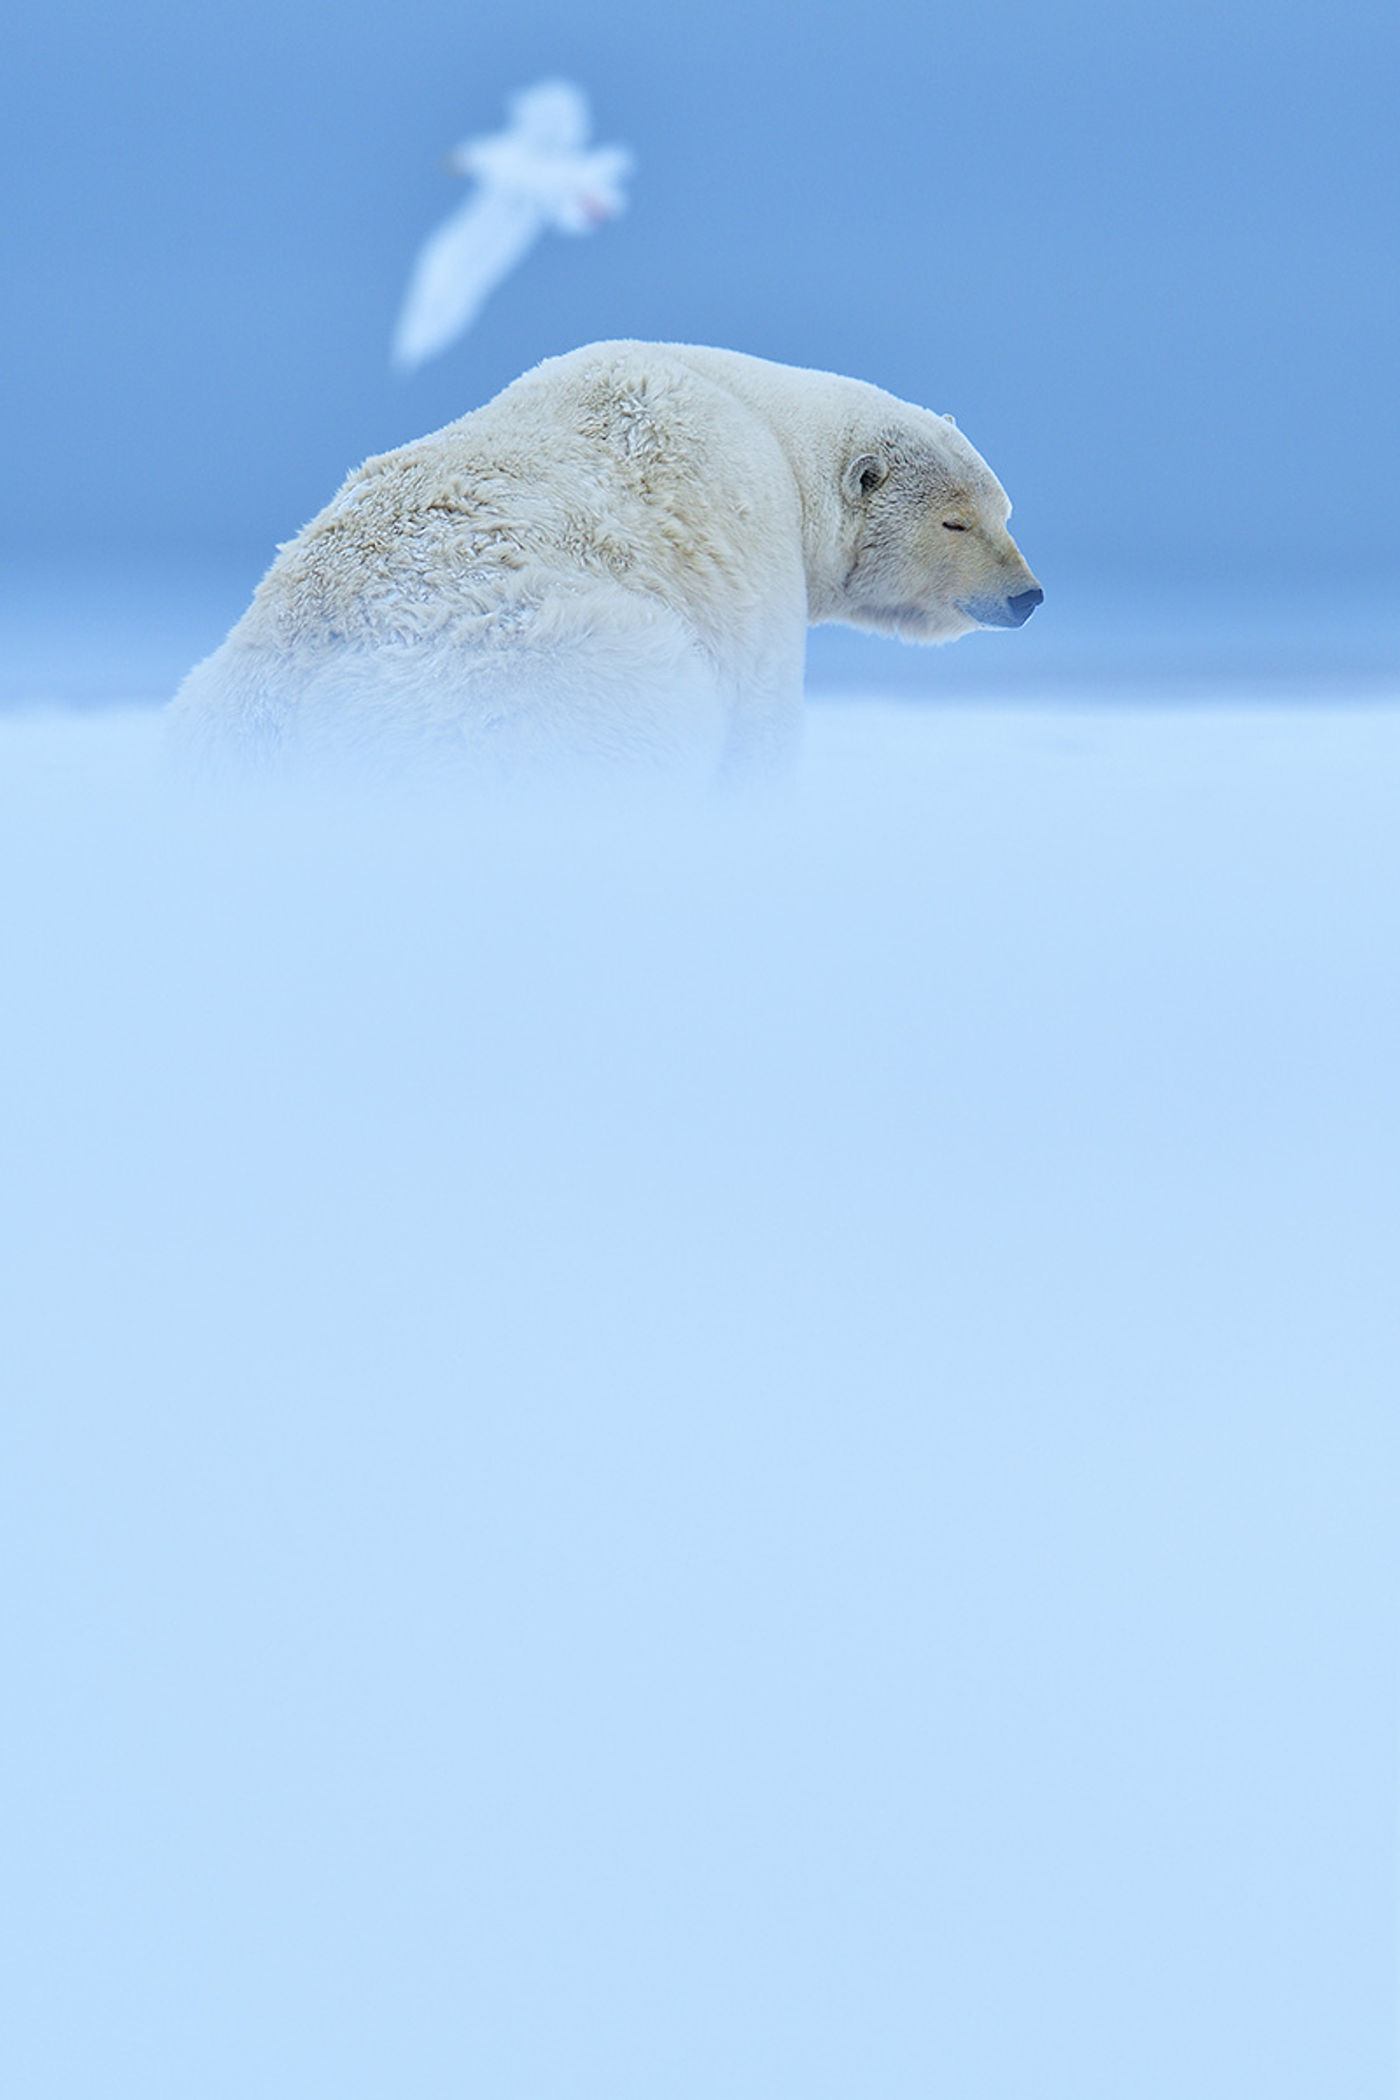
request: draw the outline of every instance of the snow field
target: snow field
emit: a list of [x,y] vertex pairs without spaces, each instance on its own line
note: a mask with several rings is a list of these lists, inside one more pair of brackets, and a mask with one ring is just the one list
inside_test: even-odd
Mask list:
[[916,708],[868,700],[813,707],[803,789],[773,810],[464,812],[426,800],[183,805],[161,784],[149,712],[13,717],[0,724],[0,908],[8,1018],[0,1053],[7,1384],[8,1746],[17,2005],[0,2045],[8,2089],[30,2095],[572,2094],[1229,2096],[1381,2091],[1389,2055],[1395,1603],[1400,712],[1381,708]]

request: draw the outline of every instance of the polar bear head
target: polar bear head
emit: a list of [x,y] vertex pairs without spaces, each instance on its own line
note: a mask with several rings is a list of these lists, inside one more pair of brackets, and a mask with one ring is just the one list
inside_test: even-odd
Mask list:
[[1020,627],[1043,598],[1043,591],[1005,528],[1011,504],[995,475],[953,421],[863,381],[714,348],[668,344],[666,358],[697,370],[759,413],[792,473],[799,502],[808,617],[813,624],[838,621],[921,642],[948,641],[980,627]]
[[1007,529],[1010,503],[993,473],[948,417],[908,409],[899,419],[887,418],[848,433],[840,465],[837,522],[839,582],[822,616],[914,641],[940,643],[981,627],[1022,626],[1044,595]]

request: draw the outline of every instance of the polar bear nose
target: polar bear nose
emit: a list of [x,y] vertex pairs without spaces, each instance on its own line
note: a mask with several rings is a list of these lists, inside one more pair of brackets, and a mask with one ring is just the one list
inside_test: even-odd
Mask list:
[[1034,587],[1008,597],[1007,604],[1012,623],[1017,626],[1024,624],[1033,612],[1043,601],[1044,593],[1039,587]]

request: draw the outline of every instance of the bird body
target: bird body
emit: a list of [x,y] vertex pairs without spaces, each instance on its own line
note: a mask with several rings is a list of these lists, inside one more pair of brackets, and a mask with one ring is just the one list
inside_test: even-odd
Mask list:
[[621,147],[586,148],[590,119],[586,97],[570,83],[549,81],[514,96],[510,104],[511,127],[500,133],[461,144],[447,158],[452,171],[475,178],[476,192],[426,240],[417,257],[394,338],[393,361],[402,370],[412,370],[447,347],[473,323],[488,297],[519,262],[546,228],[573,234],[587,233],[618,214],[626,205],[622,185],[631,167],[631,155]]

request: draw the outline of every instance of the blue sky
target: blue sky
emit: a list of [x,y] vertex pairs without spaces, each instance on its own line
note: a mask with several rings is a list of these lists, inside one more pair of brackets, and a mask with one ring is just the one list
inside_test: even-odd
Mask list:
[[[322,503],[359,458],[463,413],[539,357],[607,335],[703,340],[853,373],[955,415],[1007,481],[1036,567],[1205,575],[1365,604],[1385,589],[1400,543],[1388,482],[1396,450],[1395,162],[1389,139],[1400,76],[1400,19],[1388,5],[1226,4],[793,7],[539,4],[520,12],[415,0],[400,5],[58,0],[15,23],[3,135],[12,323],[3,353],[10,487],[3,534],[33,552],[227,552],[255,565]],[[437,165],[448,144],[497,125],[508,90],[553,72],[577,78],[592,94],[600,136],[630,143],[638,158],[631,213],[592,241],[549,240],[499,294],[468,341],[409,382],[388,372],[387,338],[414,245],[461,193]]]

